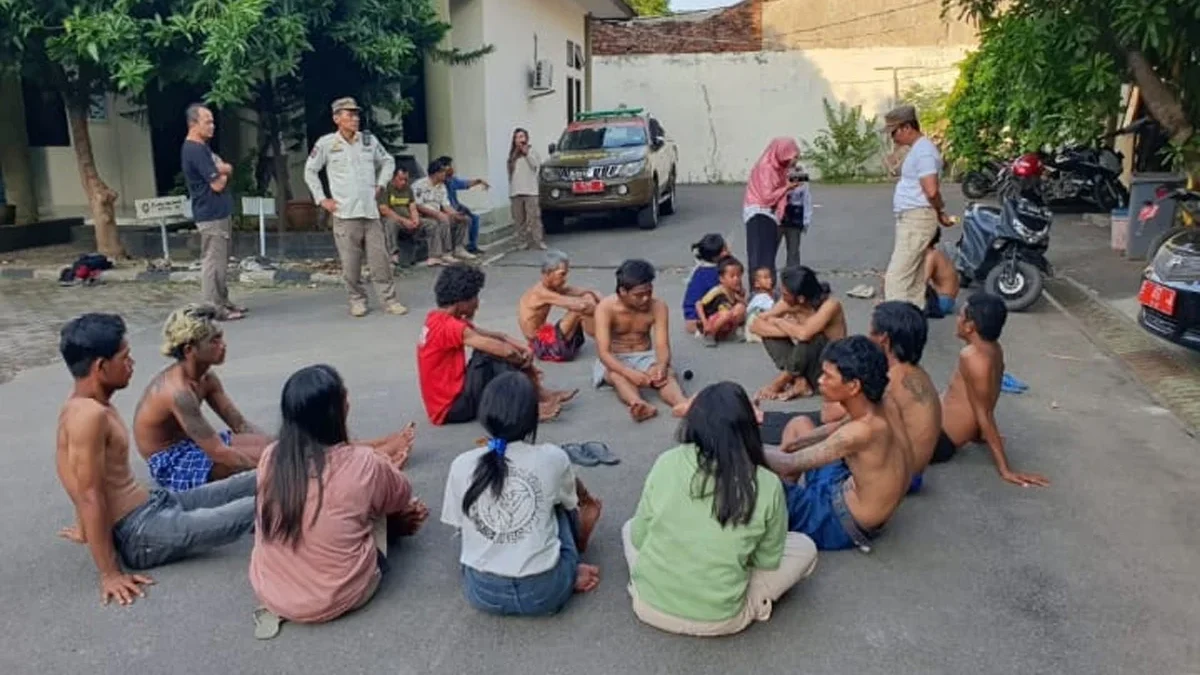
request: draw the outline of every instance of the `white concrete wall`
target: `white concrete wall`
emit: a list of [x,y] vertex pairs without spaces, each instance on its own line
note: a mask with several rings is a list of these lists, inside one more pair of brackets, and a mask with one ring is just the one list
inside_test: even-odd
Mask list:
[[[95,163],[100,176],[111,189],[118,193],[117,212],[132,214],[135,200],[156,196],[149,129],[120,115],[135,108],[120,97],[108,97],[108,121],[89,123],[89,129]],[[39,202],[39,210],[43,217],[90,216],[86,194],[83,189],[74,147],[35,147],[30,150],[35,192]]]
[[967,47],[884,47],[722,54],[619,56],[593,56],[593,105],[599,109],[623,104],[646,108],[658,118],[679,147],[679,176],[682,183],[741,182],[771,137],[790,136],[810,142],[826,125],[821,98],[863,106],[865,114],[882,116],[893,104],[892,71],[875,68],[908,67],[921,69],[899,71],[901,93],[911,84],[951,87],[957,75],[956,65],[965,55]]
[[[451,67],[451,92],[453,107],[454,165],[459,176],[466,178],[484,177],[495,186],[489,175],[487,125],[487,118],[490,106],[484,95],[487,90],[487,68],[494,55],[490,55],[472,64]],[[484,21],[486,0],[450,0],[451,46],[466,52],[475,50],[488,43],[484,29]],[[496,188],[485,192],[479,188],[459,193],[459,200],[474,210],[486,210],[503,190]]]
[[[488,196],[494,207],[508,204],[508,185],[506,159],[513,129],[521,126],[529,131],[532,144],[544,158],[548,143],[557,141],[567,121],[566,80],[568,76],[566,42],[571,39],[582,46],[585,34],[585,11],[572,0],[469,0],[483,3],[483,42],[494,45],[495,51],[484,60],[485,79],[482,99],[485,103],[486,176],[493,187]],[[554,93],[530,99],[529,78],[536,59],[550,59],[554,65]],[[473,124],[478,124],[473,117],[455,128],[455,144],[458,155],[464,157],[473,152],[465,144]],[[456,87],[454,104],[457,109],[479,100],[477,96],[464,101]],[[460,171],[464,176],[469,173],[464,166]],[[583,70],[573,71],[583,78]],[[455,44],[459,41],[455,25]],[[535,60],[535,35],[538,54]]]

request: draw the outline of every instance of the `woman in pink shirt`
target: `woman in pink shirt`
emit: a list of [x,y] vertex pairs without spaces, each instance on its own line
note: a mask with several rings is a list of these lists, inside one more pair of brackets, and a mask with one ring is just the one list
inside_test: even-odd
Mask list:
[[282,426],[277,442],[265,450],[259,463],[256,534],[248,576],[263,609],[256,613],[258,638],[274,637],[281,619],[309,623],[326,622],[364,605],[373,596],[386,569],[387,534],[414,535],[429,514],[425,504],[414,498],[407,477],[385,456],[366,445],[351,444],[347,431],[348,395],[339,373],[328,365],[313,365],[294,373],[284,385],[281,404]]

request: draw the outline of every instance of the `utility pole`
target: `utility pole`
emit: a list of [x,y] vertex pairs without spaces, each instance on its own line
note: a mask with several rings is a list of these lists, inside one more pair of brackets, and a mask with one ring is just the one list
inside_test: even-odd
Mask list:
[[887,67],[877,67],[873,69],[876,71],[891,71],[893,82],[893,93],[892,106],[893,108],[899,104],[900,98],[900,90],[898,73],[901,71],[916,70],[928,70],[924,67],[912,66],[891,66]]

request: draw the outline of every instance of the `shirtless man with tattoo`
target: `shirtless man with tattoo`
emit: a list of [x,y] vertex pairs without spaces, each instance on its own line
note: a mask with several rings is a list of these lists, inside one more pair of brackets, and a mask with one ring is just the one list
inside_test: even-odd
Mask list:
[[936,463],[950,460],[957,450],[968,443],[985,443],[989,448],[1000,477],[1007,482],[1023,486],[1049,486],[1049,480],[1040,474],[1016,472],[1009,466],[1003,439],[998,430],[994,413],[999,398],[1005,366],[1003,349],[998,342],[1007,318],[1007,310],[1001,298],[984,293],[976,293],[969,298],[956,317],[956,335],[966,344],[960,352],[958,363],[942,401],[943,427],[951,443],[947,451],[934,454],[932,461]]
[[[819,550],[866,549],[882,527],[890,519],[909,488],[910,480],[908,439],[889,420],[881,402],[888,384],[888,361],[882,350],[865,336],[852,336],[832,343],[824,352],[819,388],[824,400],[842,405],[850,417],[821,441],[811,437],[793,441],[778,450],[767,453],[768,465],[784,479],[790,530],[804,533],[814,540]],[[804,485],[796,484],[803,476]]]
[[[148,464],[152,478],[163,488],[183,491],[257,467],[259,456],[273,439],[246,420],[225,391],[213,368],[224,363],[226,352],[223,331],[216,322],[217,312],[211,305],[189,305],[172,312],[164,324],[162,353],[176,360],[153,378],[136,408],[133,428],[138,450]],[[410,424],[406,429],[391,436],[368,443],[391,458],[407,455],[412,445],[413,428]],[[205,402],[229,428],[220,434],[207,422],[200,408]]]
[[[907,438],[911,452],[909,466],[913,474],[912,491],[920,490],[922,474],[937,449],[953,452],[952,443],[942,429],[942,409],[937,390],[928,374],[919,365],[927,339],[927,320],[918,308],[904,301],[887,301],[875,306],[868,337],[883,349],[887,358],[889,383],[884,396],[884,410],[896,430]],[[802,414],[788,423],[783,435],[783,445],[814,435],[824,437],[848,418],[845,409],[838,403],[825,403],[819,415],[819,421],[829,426],[818,427],[817,414]]]
[[[557,362],[572,362],[585,341],[585,336],[595,336],[594,314],[601,297],[594,291],[572,287],[567,282],[570,269],[569,257],[561,251],[551,250],[546,252],[542,266],[541,279],[522,295],[518,304],[518,319],[520,328],[536,358],[544,361]],[[555,307],[565,309],[565,314],[555,323],[548,323],[549,313]]]
[[123,320],[118,315],[93,313],[80,316],[62,327],[59,350],[76,383],[60,413],[57,432],[56,465],[58,477],[74,505],[77,524],[61,529],[60,537],[88,546],[100,575],[100,593],[103,604],[113,600],[125,606],[146,595],[143,586],[155,583],[147,575],[126,573],[122,567],[143,570],[210,550],[238,539],[252,529],[255,515],[255,475],[249,474],[213,483],[187,493],[145,488],[134,479],[129,462],[129,434],[110,398],[128,385],[134,369]]
[[672,370],[667,305],[653,295],[653,284],[656,274],[653,266],[645,260],[632,259],[624,261],[616,273],[616,293],[602,300],[596,308],[596,340],[598,355],[593,371],[593,384],[598,388],[606,384],[614,387],[620,400],[628,406],[634,422],[642,422],[657,415],[659,410],[642,398],[641,389],[655,388],[664,402],[671,407],[676,416],[685,415],[688,401]]
[[814,271],[804,265],[784,268],[781,274],[781,299],[770,309],[758,315],[750,328],[751,332],[761,338],[765,349],[780,373],[775,379],[755,394],[755,400],[775,400],[786,401],[812,395],[821,372],[821,354],[828,343],[845,337],[847,333],[844,311],[841,302],[832,296],[828,284],[819,281]]

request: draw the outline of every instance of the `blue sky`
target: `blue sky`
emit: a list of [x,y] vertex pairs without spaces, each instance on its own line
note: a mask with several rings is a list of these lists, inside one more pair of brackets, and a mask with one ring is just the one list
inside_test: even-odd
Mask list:
[[701,9],[706,9],[731,5],[736,3],[739,0],[670,0],[670,6],[672,10],[679,11]]

